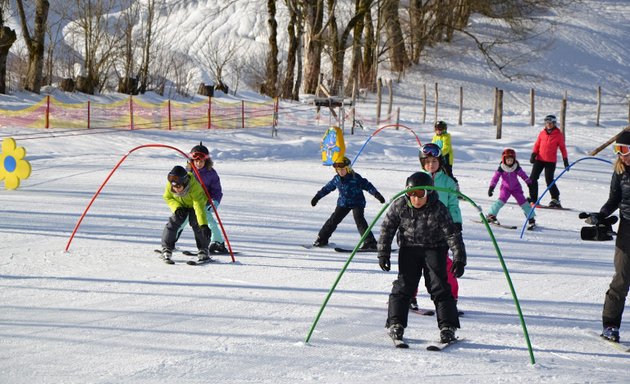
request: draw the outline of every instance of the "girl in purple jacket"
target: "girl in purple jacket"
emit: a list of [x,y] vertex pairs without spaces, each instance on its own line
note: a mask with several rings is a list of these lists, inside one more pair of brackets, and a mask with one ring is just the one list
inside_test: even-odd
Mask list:
[[[507,148],[503,150],[501,162],[498,168],[495,172],[491,180],[488,192],[488,196],[492,196],[500,177],[502,181],[498,200],[491,206],[486,217],[489,223],[498,223],[497,214],[511,196],[514,196],[518,204],[522,209],[526,217],[528,217],[532,208],[525,197],[522,188],[518,179],[519,177],[524,180],[527,185],[531,185],[531,180],[521,167],[516,159],[516,154],[513,148]],[[535,224],[534,214],[529,220],[530,230]]]

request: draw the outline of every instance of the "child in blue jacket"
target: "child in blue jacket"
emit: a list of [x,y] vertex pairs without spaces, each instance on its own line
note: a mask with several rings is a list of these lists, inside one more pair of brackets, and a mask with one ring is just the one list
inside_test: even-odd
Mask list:
[[[381,203],[385,203],[385,199],[369,181],[354,171],[350,168],[351,161],[345,156],[343,162],[335,163],[332,165],[338,174],[321,189],[316,194],[311,201],[311,205],[315,206],[320,199],[336,189],[339,189],[339,197],[337,201],[337,206],[335,210],[320,230],[317,239],[312,245],[316,247],[323,247],[327,245],[330,237],[337,227],[351,210],[360,236],[367,230],[368,226],[364,213],[366,202],[363,192],[364,190],[371,194]],[[371,249],[376,250],[376,240],[373,234],[370,232],[362,245],[361,249]]]

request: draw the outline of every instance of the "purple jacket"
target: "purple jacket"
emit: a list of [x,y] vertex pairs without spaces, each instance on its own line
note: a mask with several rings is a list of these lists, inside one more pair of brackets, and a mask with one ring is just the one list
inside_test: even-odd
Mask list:
[[518,179],[519,177],[524,180],[527,185],[531,185],[531,181],[526,173],[520,166],[518,162],[516,161],[511,168],[503,164],[500,165],[496,171],[495,171],[490,183],[490,187],[495,188],[500,177],[502,179],[499,196],[499,200],[506,202],[510,196],[514,195],[519,205],[520,205],[527,200],[523,197],[523,191]]
[[208,169],[205,167],[198,170],[203,182],[207,189],[212,199],[217,201],[217,203],[220,203],[223,195],[220,180],[218,174],[214,168]]

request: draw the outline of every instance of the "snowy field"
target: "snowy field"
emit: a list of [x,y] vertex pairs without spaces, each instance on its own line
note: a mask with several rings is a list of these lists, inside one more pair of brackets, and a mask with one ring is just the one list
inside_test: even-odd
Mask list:
[[[597,211],[607,198],[612,167],[601,160],[581,160],[558,181],[564,211],[537,210],[538,229],[519,234],[525,218],[516,204],[507,204],[498,215],[502,222],[519,226],[518,231],[492,227],[518,296],[533,349],[533,365],[510,289],[486,227],[472,222],[480,215],[469,203],[461,203],[468,262],[465,275],[460,279],[461,342],[440,353],[425,351],[425,346],[439,337],[435,318],[412,315],[405,335],[411,344],[408,350],[395,350],[385,331],[388,295],[398,268],[393,254],[391,273],[381,272],[375,253],[358,253],[343,275],[308,343],[304,341],[326,296],[350,255],[327,249],[305,249],[334,208],[337,194],[333,193],[311,208],[310,199],[335,173],[320,164],[319,144],[328,122],[314,120],[314,110],[299,116],[304,125],[280,122],[278,138],[271,138],[270,129],[174,132],[151,130],[137,131],[33,130],[3,126],[0,138],[13,137],[27,152],[33,171],[17,191],[0,190],[1,215],[0,232],[0,383],[407,383],[414,382],[503,383],[628,383],[630,356],[598,340],[604,294],[613,273],[613,242],[581,242],[579,211]],[[558,15],[558,40],[548,57],[530,68],[548,77],[542,83],[504,83],[488,74],[480,60],[465,56],[453,59],[451,67],[409,74],[405,83],[395,84],[396,105],[401,107],[401,123],[413,129],[423,143],[432,139],[432,117],[424,123],[418,119],[418,87],[440,81],[446,90],[478,84],[483,90],[500,83],[508,92],[502,139],[498,140],[491,122],[491,107],[480,98],[468,98],[462,127],[456,124],[456,93],[446,91],[440,118],[448,121],[456,153],[454,170],[463,192],[486,210],[495,199],[487,196],[488,185],[504,147],[514,147],[525,172],[530,173],[529,155],[546,113],[559,113],[560,96],[566,89],[570,97],[566,136],[570,162],[578,161],[628,124],[627,82],[630,58],[628,43],[630,9],[625,1],[586,2],[568,14]],[[184,161],[175,151],[151,147],[133,152],[104,187],[65,253],[72,230],[96,191],[119,160],[139,144],[165,144],[187,151],[201,140],[209,147],[225,191],[219,212],[237,261],[221,255],[218,263],[195,267],[185,265],[186,256],[174,254],[175,265],[164,265],[154,252],[170,212],[161,197],[169,169]],[[385,129],[371,139],[355,163],[355,170],[370,180],[387,199],[402,190],[407,176],[419,169],[416,139],[406,130]],[[339,246],[354,247],[359,237],[351,217],[347,217],[330,239]],[[352,159],[377,127],[369,125],[346,138],[347,154]],[[542,87],[536,127],[529,126],[527,92],[530,86]],[[600,78],[607,93],[600,128],[594,125],[594,91]],[[366,216],[370,223],[383,207],[369,195]],[[195,247],[191,230],[186,230],[177,246],[185,250]],[[373,97],[358,104],[362,116],[374,116]],[[29,95],[0,96],[0,102],[11,107]],[[627,312],[620,336],[629,341]],[[433,306],[421,289],[420,307]],[[615,161],[609,147],[597,157]],[[380,221],[374,227],[378,237]]]

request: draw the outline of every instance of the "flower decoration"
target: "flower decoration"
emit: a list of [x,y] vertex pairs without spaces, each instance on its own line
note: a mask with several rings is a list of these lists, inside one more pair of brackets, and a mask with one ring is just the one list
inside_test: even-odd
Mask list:
[[5,180],[5,189],[12,190],[16,189],[19,187],[21,179],[25,179],[29,177],[31,173],[31,165],[27,160],[23,160],[26,154],[26,150],[22,147],[16,147],[16,141],[12,138],[5,138],[2,142],[0,157],[0,181]]

